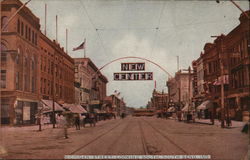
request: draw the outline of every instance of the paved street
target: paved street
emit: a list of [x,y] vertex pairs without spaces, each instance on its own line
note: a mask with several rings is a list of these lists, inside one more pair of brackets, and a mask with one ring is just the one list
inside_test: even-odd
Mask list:
[[1,158],[16,158],[20,159],[29,158],[58,159],[70,154],[75,155],[174,155],[178,154],[185,155],[191,154],[206,155],[211,155],[212,159],[216,159],[220,160],[225,159],[229,160],[230,159],[235,160],[245,158],[248,148],[248,136],[240,132],[241,127],[236,127],[229,129],[222,129],[218,126],[209,125],[197,123],[186,123],[168,119],[169,120],[152,117],[128,117],[124,119],[109,120],[98,122],[96,127],[92,128],[88,126],[79,130],[72,128],[69,129],[69,139],[64,139],[63,136],[62,129],[52,129],[51,126],[46,128],[41,132],[37,132],[38,126],[24,127],[6,127],[1,130],[1,133],[3,137],[1,142],[7,151],[9,153]]

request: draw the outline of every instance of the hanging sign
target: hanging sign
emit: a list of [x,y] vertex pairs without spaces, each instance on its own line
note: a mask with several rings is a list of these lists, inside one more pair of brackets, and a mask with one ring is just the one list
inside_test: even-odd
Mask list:
[[[114,73],[114,80],[120,81],[133,80],[153,80],[153,72],[121,72],[119,73]],[[144,62],[141,62],[137,63],[121,63],[121,71],[145,71],[145,64]]]

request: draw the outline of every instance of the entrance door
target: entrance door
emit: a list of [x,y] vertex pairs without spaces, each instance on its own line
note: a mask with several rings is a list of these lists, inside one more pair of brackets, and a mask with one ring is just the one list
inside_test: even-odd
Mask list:
[[1,104],[1,123],[4,124],[9,124],[10,122],[9,109],[10,105],[8,104]]

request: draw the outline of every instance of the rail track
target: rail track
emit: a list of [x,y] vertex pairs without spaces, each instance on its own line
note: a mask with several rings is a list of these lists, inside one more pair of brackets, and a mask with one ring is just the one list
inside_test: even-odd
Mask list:
[[159,133],[161,136],[167,140],[177,148],[183,152],[184,154],[188,155],[188,152],[186,151],[180,146],[176,143],[169,137],[161,131],[155,127],[147,121],[146,120],[142,118],[142,120],[152,128],[156,131],[155,132]]
[[141,136],[141,141],[143,146],[143,150],[145,155],[149,155],[149,152],[147,146],[145,135],[141,125],[141,122],[139,121],[137,121],[139,125]]
[[70,155],[74,154],[81,150],[85,148],[96,141],[102,137],[106,135],[112,131],[119,126],[121,126],[119,125],[123,123],[121,122],[119,123],[107,131],[101,134],[93,139],[87,143],[81,146],[75,150],[68,154]]

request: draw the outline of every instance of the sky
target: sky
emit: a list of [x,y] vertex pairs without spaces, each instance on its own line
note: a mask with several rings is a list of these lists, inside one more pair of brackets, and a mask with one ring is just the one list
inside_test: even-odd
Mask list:
[[[177,70],[177,56],[179,56],[180,68],[186,70],[193,60],[197,59],[202,51],[205,43],[215,40],[210,37],[222,34],[227,34],[239,24],[239,18],[241,11],[229,1],[221,1],[217,4],[215,0],[205,1],[143,0],[33,0],[26,5],[40,19],[41,31],[44,32],[45,26],[45,2],[47,5],[47,36],[51,39],[55,39],[56,35],[56,27],[55,18],[58,14],[58,42],[66,49],[66,27],[68,30],[68,54],[74,58],[83,57],[84,50],[72,51],[72,49],[78,46],[86,39],[86,56],[90,58],[96,65],[99,68],[111,61],[123,57],[134,56],[144,58],[154,62],[162,67],[173,76]],[[169,77],[165,72],[155,65],[140,59],[131,58],[117,61],[106,66],[100,71],[108,78],[107,91],[107,95],[113,94],[115,90],[120,91],[120,97],[123,97],[127,105],[131,107],[138,107],[145,106],[150,99],[154,88],[154,81],[156,81],[156,90],[167,92],[166,82]],[[124,62],[145,62],[145,72],[154,72],[154,80],[150,81],[113,81],[113,72],[121,72],[120,64]],[[249,2],[242,0],[240,1],[235,1],[244,11],[249,9]]]

